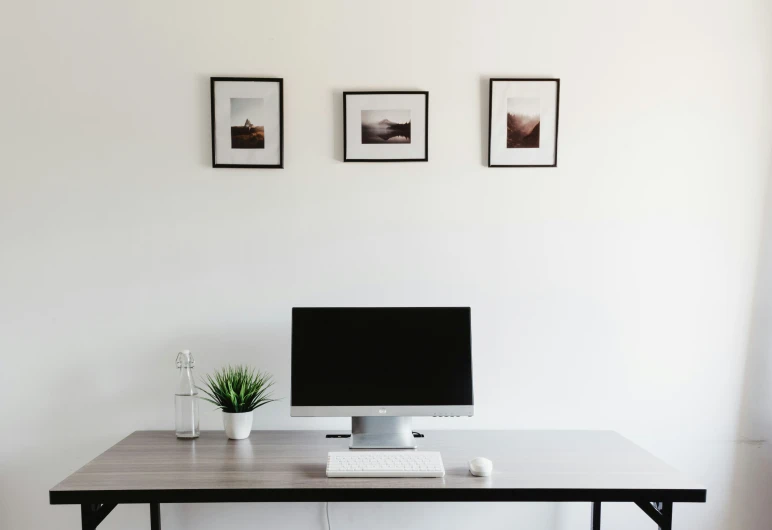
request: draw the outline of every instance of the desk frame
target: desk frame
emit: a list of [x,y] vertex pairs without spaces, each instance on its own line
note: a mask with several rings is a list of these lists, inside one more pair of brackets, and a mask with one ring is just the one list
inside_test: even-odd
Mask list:
[[[145,503],[142,501],[124,501],[120,503],[115,502],[99,503],[81,503],[81,518],[82,530],[96,530],[99,525],[113,510],[119,504]],[[672,530],[673,501],[657,502],[633,501],[645,514],[655,522],[660,530]],[[511,502],[587,502],[579,499],[585,496],[578,491],[565,490],[561,496],[540,495],[528,496]],[[336,498],[340,496],[322,500],[315,497],[301,500],[285,501],[292,502],[439,502],[435,501],[397,500],[384,499],[381,495],[373,495],[366,499]],[[601,530],[601,507],[603,502],[623,502],[610,500],[592,500],[591,505],[591,530]],[[226,502],[225,500],[212,500],[200,491],[180,491],[186,498],[184,502],[207,503]],[[161,530],[160,502],[149,502],[150,512],[150,530]],[[229,491],[229,498],[227,502],[277,502],[281,499],[265,499],[261,501],[245,500],[243,493],[233,496],[234,491]],[[491,499],[471,499],[455,498],[451,500],[442,499],[446,502],[499,502]],[[164,492],[172,495],[165,495],[159,492],[161,498],[173,499],[178,497],[174,492]],[[55,499],[52,494],[51,504],[72,504],[72,502],[62,502],[60,498]],[[130,492],[110,492],[126,494]],[[390,492],[394,490],[383,490]],[[609,499],[614,497],[603,497]]]
[[[432,433],[433,440],[426,443],[427,449],[447,451],[446,480],[451,479],[450,487],[416,487],[412,480],[441,480],[437,479],[373,479],[379,481],[363,485],[356,479],[326,479],[321,468],[296,488],[290,479],[300,472],[289,469],[287,482],[256,479],[249,487],[221,487],[215,482],[203,480],[200,488],[175,488],[172,478],[122,483],[120,478],[110,479],[112,472],[134,478],[139,470],[162,465],[173,467],[175,457],[192,472],[187,454],[170,451],[176,442],[171,433],[149,431],[134,433],[48,492],[51,505],[80,505],[82,530],[96,530],[104,519],[120,504],[148,504],[150,509],[150,530],[161,530],[161,504],[181,503],[270,502],[580,502],[591,504],[590,529],[601,530],[602,504],[607,503],[634,503],[662,530],[672,530],[673,503],[702,503],[706,501],[706,489],[690,481],[684,482],[679,474],[652,456],[615,433],[581,431],[561,433],[532,431],[512,432],[502,431],[487,438],[491,440],[502,438],[503,445],[522,439],[541,436],[554,442],[558,437],[567,437],[568,441],[585,440],[585,446],[596,437],[613,448],[628,451],[658,472],[670,474],[668,480],[612,483],[608,485],[595,481],[595,487],[586,487],[565,483],[556,488],[542,482],[509,487],[480,487],[479,479],[467,479],[460,471],[461,457],[480,445],[479,432]],[[262,431],[247,445],[221,440],[219,434],[211,433],[200,441],[199,453],[205,453],[203,468],[192,471],[210,473],[213,465],[217,470],[241,447],[246,448],[246,458],[241,465],[255,469],[268,464],[277,455],[315,462],[328,450],[339,450],[340,440],[325,440],[322,433],[311,431]],[[138,464],[136,458],[145,443],[157,452]],[[514,464],[505,460],[507,452],[499,452],[504,474],[511,471]],[[467,440],[462,452],[453,450],[455,438]],[[287,444],[297,440],[299,445],[282,449]],[[543,438],[535,438],[530,443],[533,448]],[[117,465],[125,457],[131,463]],[[488,445],[488,450],[495,451],[495,445]],[[601,452],[595,459],[606,459]],[[92,480],[87,477],[92,473],[97,477]]]

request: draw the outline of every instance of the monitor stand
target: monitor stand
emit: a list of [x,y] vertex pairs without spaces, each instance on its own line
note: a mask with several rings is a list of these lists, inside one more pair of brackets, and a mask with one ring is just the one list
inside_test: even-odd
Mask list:
[[365,416],[361,417],[352,417],[352,435],[350,449],[416,449],[417,445],[412,434],[411,417],[376,417]]

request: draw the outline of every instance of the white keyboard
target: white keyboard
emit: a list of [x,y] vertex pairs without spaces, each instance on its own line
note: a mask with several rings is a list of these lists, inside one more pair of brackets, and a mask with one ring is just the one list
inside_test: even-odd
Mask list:
[[445,473],[440,452],[418,451],[348,451],[346,452],[329,452],[326,471],[327,477],[444,477]]

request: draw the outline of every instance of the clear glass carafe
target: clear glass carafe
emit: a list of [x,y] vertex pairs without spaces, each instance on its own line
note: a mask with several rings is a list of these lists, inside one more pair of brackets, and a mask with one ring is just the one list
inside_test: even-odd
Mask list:
[[176,360],[176,365],[180,372],[179,380],[175,396],[175,423],[176,435],[179,438],[191,439],[199,437],[199,413],[198,394],[193,375],[194,360],[189,350],[184,350],[178,353]]

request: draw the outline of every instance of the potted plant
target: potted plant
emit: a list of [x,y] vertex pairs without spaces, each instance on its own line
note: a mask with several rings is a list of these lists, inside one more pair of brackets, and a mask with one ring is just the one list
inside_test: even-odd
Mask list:
[[206,388],[200,388],[205,395],[203,399],[215,405],[222,410],[224,428],[229,439],[239,440],[249,437],[253,422],[253,410],[276,400],[271,397],[270,390],[274,383],[271,374],[239,365],[234,367],[228,366],[220,371],[216,371],[214,376],[207,375],[204,381]]

